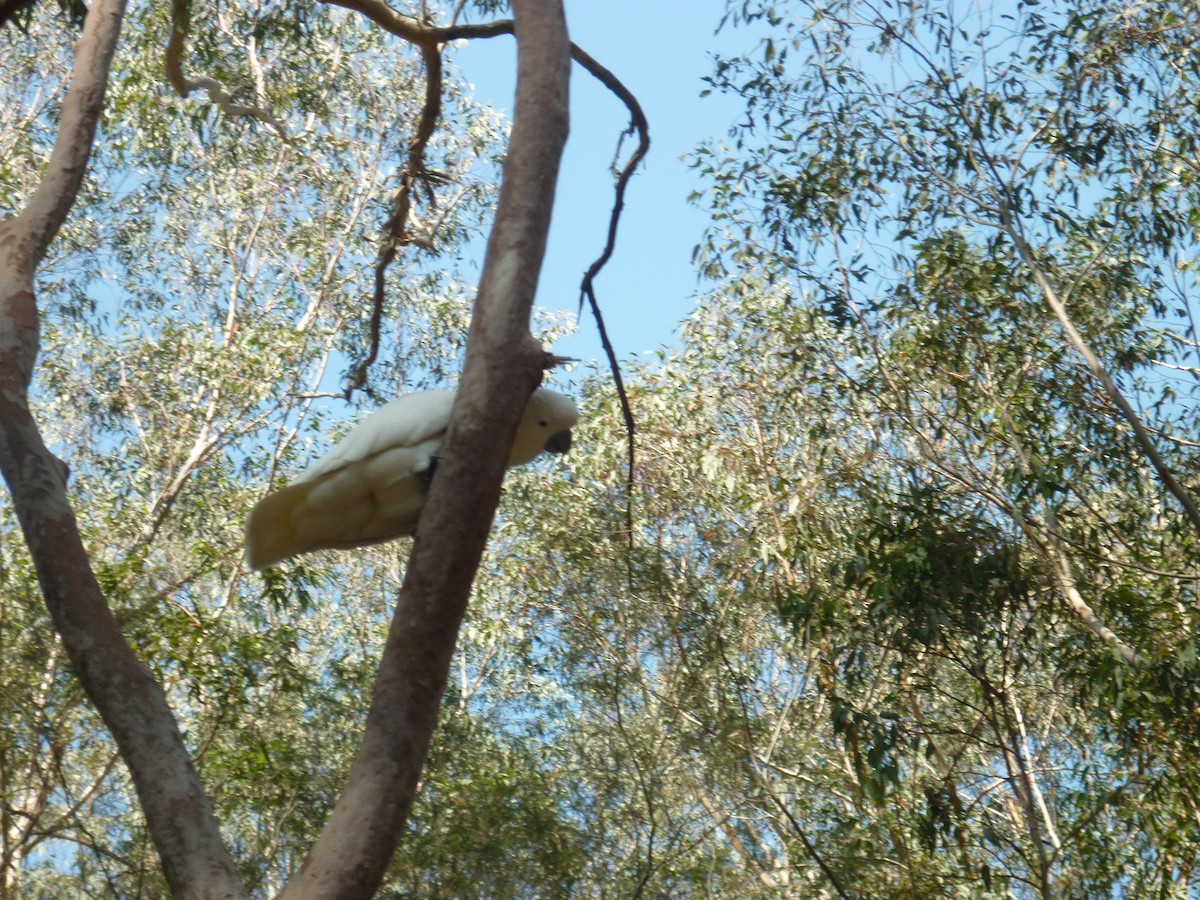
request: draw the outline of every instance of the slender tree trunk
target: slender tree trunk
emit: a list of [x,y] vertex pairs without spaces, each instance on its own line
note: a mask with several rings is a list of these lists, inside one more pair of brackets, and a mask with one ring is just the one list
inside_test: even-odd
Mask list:
[[176,896],[192,898],[233,898],[245,896],[162,690],[125,641],[95,579],[66,495],[67,468],[47,450],[28,406],[28,391],[39,347],[39,314],[34,289],[34,273],[73,205],[86,171],[124,10],[124,0],[95,0],[89,9],[63,105],[55,146],[40,185],[21,214],[0,223],[0,465],[36,569],[45,602],[79,679],[112,732],[131,775],[170,884]]
[[[568,116],[569,44],[560,0],[513,0],[518,56],[518,79],[514,122],[498,207],[468,337],[466,363],[448,433],[421,521],[383,656],[362,743],[345,788],[312,852],[280,898],[369,898],[378,887],[410,810],[438,714],[458,633],[498,500],[507,451],[526,402],[549,359],[529,332],[529,319],[544,250]],[[462,810],[464,827],[470,827],[469,811]]]

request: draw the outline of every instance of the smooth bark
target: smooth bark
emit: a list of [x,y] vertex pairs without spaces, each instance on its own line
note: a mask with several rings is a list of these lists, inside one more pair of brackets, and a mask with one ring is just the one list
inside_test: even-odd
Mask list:
[[529,333],[529,318],[546,241],[560,157],[567,133],[569,45],[561,3],[544,0],[513,0],[518,55],[518,78],[514,122],[498,207],[468,338],[467,359],[450,428],[419,528],[381,664],[362,743],[348,782],[308,860],[279,896],[286,898],[368,898],[379,885],[412,805],[441,702],[458,633],[499,497],[506,453],[521,411],[550,359]]
[[39,314],[34,287],[35,272],[73,205],[85,176],[124,10],[124,0],[94,0],[76,50],[70,86],[63,103],[55,146],[39,186],[19,215],[0,222],[0,465],[36,569],[47,608],[79,679],[111,731],[131,775],[173,893],[179,898],[234,898],[246,896],[162,690],[126,642],[92,572],[66,493],[67,468],[46,448],[28,405],[28,390],[39,348]]

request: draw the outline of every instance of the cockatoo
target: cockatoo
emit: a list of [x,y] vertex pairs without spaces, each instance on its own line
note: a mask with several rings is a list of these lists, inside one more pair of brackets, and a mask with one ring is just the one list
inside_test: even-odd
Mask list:
[[[327,453],[285,487],[262,498],[251,511],[245,529],[246,561],[251,570],[263,569],[293,555],[323,549],[346,549],[378,543],[414,533],[449,420],[455,394],[451,391],[432,391],[410,394],[391,401],[368,416]],[[528,463],[542,452],[566,453],[571,443],[571,428],[579,417],[572,399],[541,387],[532,394],[518,426],[507,464],[511,467]]]

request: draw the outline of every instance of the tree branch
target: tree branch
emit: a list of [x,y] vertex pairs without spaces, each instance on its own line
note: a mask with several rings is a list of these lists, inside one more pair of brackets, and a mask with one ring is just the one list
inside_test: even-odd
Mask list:
[[1196,533],[1200,536],[1200,509],[1187,489],[1179,483],[1159,453],[1148,430],[1132,406],[1119,389],[1106,368],[1093,351],[1075,325],[1068,310],[1037,261],[1032,249],[1013,220],[1009,209],[1007,205],[1001,207],[1003,228],[1013,241],[1019,255],[1031,273],[1042,292],[1044,298],[1066,334],[1072,347],[1133,431],[1135,439],[1166,489],[1177,499]]
[[1043,542],[1028,524],[1024,529],[1046,553],[1052,566],[1054,578],[1072,610],[1088,629],[1107,644],[1127,665],[1144,669],[1149,667],[1149,661],[1127,644],[1098,617],[1079,591],[1069,558],[1059,537],[1061,532],[1053,509],[1048,502],[1045,509],[1050,530],[1047,539]]
[[630,547],[633,541],[633,489],[635,474],[635,422],[615,352],[609,339],[594,289],[594,279],[608,262],[614,250],[619,219],[624,206],[624,197],[628,182],[648,152],[650,143],[647,120],[635,96],[609,71],[579,47],[572,45],[572,57],[621,99],[630,111],[631,123],[623,135],[638,134],[639,144],[617,176],[614,201],[605,245],[600,255],[587,270],[581,283],[581,306],[585,297],[595,319],[604,350],[609,361],[622,410],[627,434],[627,462],[628,466],[626,520]]
[[207,77],[189,78],[183,73],[182,62],[186,39],[190,31],[191,0],[171,0],[171,27],[165,54],[165,66],[170,83],[181,97],[186,98],[195,90],[205,90],[213,102],[228,115],[235,117],[249,116],[258,119],[268,125],[286,140],[288,136],[283,124],[269,111],[258,107],[235,103],[227,90],[217,80]]
[[559,163],[567,131],[569,48],[561,2],[514,0],[518,61],[517,98],[511,142],[505,165],[499,204],[468,337],[466,362],[450,426],[420,524],[380,667],[362,743],[345,788],[308,860],[281,893],[280,898],[368,898],[379,884],[408,815],[436,721],[460,625],[498,501],[506,454],[520,415],[549,358],[529,333],[529,319],[548,230]]
[[[1070,558],[1063,541],[1063,535],[1053,503],[1049,498],[1044,498],[1042,505],[1046,519],[1046,536],[1043,540],[1032,518],[1020,509],[1009,508],[1021,530],[1043,551],[1053,571],[1054,578],[1072,610],[1088,629],[1112,648],[1129,666],[1146,669],[1148,661],[1101,621],[1079,591]],[[1033,472],[1032,459],[1022,440],[1022,431],[1005,410],[1001,415],[1010,435],[1011,444],[1026,471]]]
[[162,690],[126,642],[92,572],[66,492],[67,468],[45,446],[28,405],[28,389],[39,347],[39,315],[34,292],[34,274],[73,205],[86,173],[124,10],[124,0],[94,0],[80,38],[53,152],[39,186],[22,212],[0,223],[0,468],[9,487],[49,613],[81,683],[111,731],[132,778],[173,893],[191,898],[241,898],[245,893]]
[[440,44],[420,44],[424,62],[426,78],[424,103],[417,128],[409,145],[406,162],[400,185],[393,200],[392,212],[385,226],[374,274],[374,289],[369,327],[368,349],[364,358],[355,365],[348,379],[345,395],[347,400],[354,391],[365,386],[369,370],[378,356],[385,300],[386,272],[400,247],[414,243],[429,247],[429,243],[417,237],[408,227],[415,187],[422,187],[432,205],[433,199],[432,185],[447,183],[446,176],[428,170],[425,163],[425,151],[440,118],[442,94],[442,62]]

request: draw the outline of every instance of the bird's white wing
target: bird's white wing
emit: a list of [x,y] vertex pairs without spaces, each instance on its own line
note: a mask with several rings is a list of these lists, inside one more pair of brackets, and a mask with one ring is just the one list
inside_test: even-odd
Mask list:
[[[359,547],[414,533],[425,500],[433,460],[437,456],[449,422],[455,393],[446,391],[411,394],[392,401],[367,417],[326,454],[285,487],[263,497],[252,510],[246,524],[246,558],[251,569],[260,569],[295,555],[316,550]],[[509,466],[525,464],[542,452],[564,453],[570,447],[570,431],[578,416],[571,399],[540,388],[531,397],[518,428],[508,461]]]
[[368,416],[345,436],[337,445],[293,480],[293,484],[316,480],[329,473],[395,448],[415,447],[444,432],[448,426],[454,398],[453,391],[431,391],[406,395],[389,402]]

